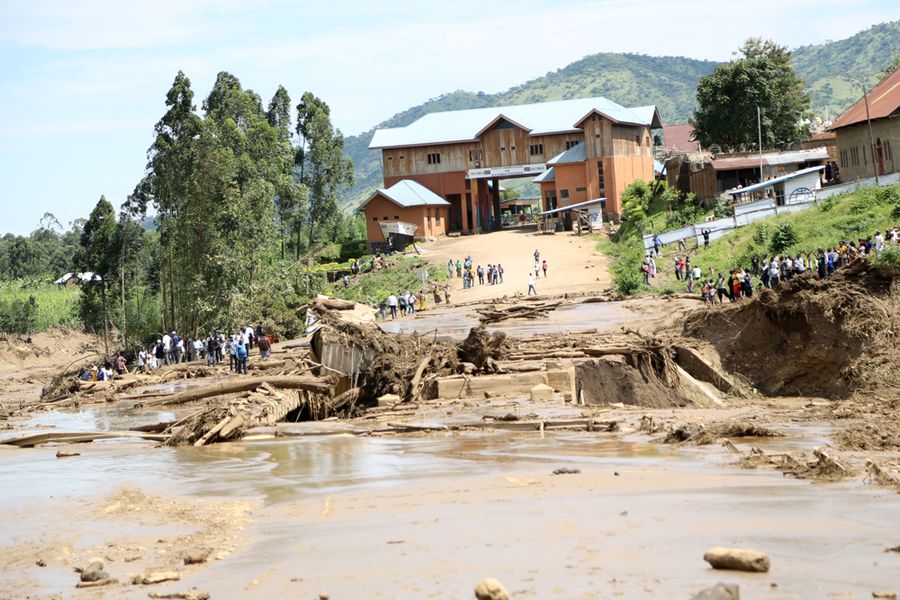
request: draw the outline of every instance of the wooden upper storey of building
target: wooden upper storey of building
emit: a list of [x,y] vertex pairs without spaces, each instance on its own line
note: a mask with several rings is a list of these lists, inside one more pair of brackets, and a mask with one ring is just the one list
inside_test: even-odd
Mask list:
[[628,109],[605,98],[589,98],[535,104],[431,113],[405,127],[376,130],[369,148],[381,150],[385,178],[412,176],[420,174],[466,171],[520,165],[542,165],[555,156],[579,143],[584,143],[585,160],[613,156],[639,156],[652,157],[653,148],[650,130],[662,126],[655,105]]

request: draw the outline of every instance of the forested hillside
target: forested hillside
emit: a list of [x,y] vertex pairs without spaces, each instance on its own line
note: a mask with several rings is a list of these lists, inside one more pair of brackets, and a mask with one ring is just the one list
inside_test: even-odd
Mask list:
[[[357,204],[382,182],[379,153],[367,150],[373,133],[376,128],[404,126],[431,112],[595,96],[603,96],[627,106],[657,104],[665,124],[685,122],[693,110],[698,79],[714,70],[718,63],[681,57],[655,57],[633,54],[599,53],[584,58],[556,71],[497,94],[490,94],[456,91],[428,101],[400,113],[365,132],[345,139],[345,152],[354,161],[356,176],[354,186],[342,195],[342,204],[346,206]],[[873,83],[900,51],[900,21],[876,25],[847,39],[797,48],[793,55],[794,66],[812,96],[812,109],[823,114],[826,107],[831,115],[836,115],[860,96],[858,85],[854,88],[852,82],[858,79]]]
[[847,39],[816,45],[800,47],[793,51],[793,60],[796,72],[805,80],[807,90],[811,92],[813,109],[821,113],[827,107],[833,117],[862,96],[859,82],[863,81],[870,86],[878,82],[882,72],[896,57],[900,57],[900,20],[876,25]]

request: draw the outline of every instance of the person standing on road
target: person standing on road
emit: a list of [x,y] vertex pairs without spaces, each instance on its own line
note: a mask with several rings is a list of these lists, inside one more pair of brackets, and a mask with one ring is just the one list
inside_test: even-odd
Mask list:
[[503,275],[504,271],[502,265],[498,263],[496,267],[495,278],[497,278],[497,283],[502,284],[503,282]]
[[542,269],[544,278],[547,278],[548,268],[548,264],[545,258],[542,263]]
[[482,265],[478,265],[477,268],[477,273],[478,281],[479,285],[484,285],[484,277],[485,273],[484,269]]
[[540,254],[539,250],[536,249],[534,252],[534,259],[535,263],[539,263],[540,261]]
[[454,272],[454,266],[453,261],[454,260],[450,259],[447,266],[448,272],[448,278],[453,278]]
[[703,229],[702,232],[703,237],[704,241],[704,248],[708,248],[710,240],[710,230],[708,229]]
[[388,296],[387,301],[388,307],[392,320],[396,320],[397,312],[398,299],[396,295],[392,293]]
[[527,279],[528,285],[528,293],[529,297],[532,294],[537,295],[534,278],[530,272]]
[[456,269],[456,276],[459,278],[463,277],[462,276],[462,268],[463,266],[461,262],[457,259],[455,267]]

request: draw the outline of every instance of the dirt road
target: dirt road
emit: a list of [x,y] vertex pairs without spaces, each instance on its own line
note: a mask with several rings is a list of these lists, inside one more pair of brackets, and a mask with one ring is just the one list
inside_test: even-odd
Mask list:
[[451,282],[454,302],[485,300],[518,294],[526,294],[528,290],[527,275],[534,272],[534,251],[539,250],[541,261],[548,261],[548,277],[540,276],[535,283],[538,294],[558,294],[577,292],[598,292],[610,286],[611,281],[605,257],[595,251],[596,240],[585,236],[577,236],[569,232],[550,234],[540,234],[531,229],[512,229],[486,234],[442,239],[422,245],[424,256],[435,263],[444,264],[471,256],[476,266],[480,264],[486,269],[488,264],[502,265],[505,271],[504,282],[495,286],[480,285],[464,290],[462,280],[454,276]]

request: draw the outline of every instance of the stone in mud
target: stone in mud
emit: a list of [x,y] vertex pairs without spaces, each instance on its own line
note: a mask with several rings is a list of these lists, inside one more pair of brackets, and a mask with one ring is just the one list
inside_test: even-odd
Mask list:
[[530,395],[531,393],[531,401],[552,401],[554,392],[553,388],[548,385],[542,384],[537,384],[531,388]]
[[477,600],[509,600],[510,596],[503,584],[497,580],[492,578],[486,578],[479,583],[475,589],[475,596]]
[[691,600],[740,600],[739,585],[731,584],[718,583],[717,585],[703,590],[693,596]]
[[725,570],[733,570],[764,573],[769,571],[770,565],[769,557],[763,553],[748,549],[713,547],[706,552],[703,557],[714,569]]
[[183,561],[185,565],[200,564],[207,562],[212,553],[211,549],[198,549],[190,552],[184,556]]
[[132,583],[136,585],[152,585],[169,581],[176,581],[180,580],[180,573],[173,571],[160,571],[147,574],[137,575],[132,579]]
[[109,579],[109,574],[104,570],[105,566],[103,559],[94,557],[89,560],[87,566],[75,570],[80,571],[80,582],[96,582]]
[[377,406],[382,407],[387,407],[392,406],[399,403],[401,400],[400,396],[396,394],[385,394],[377,398]]

